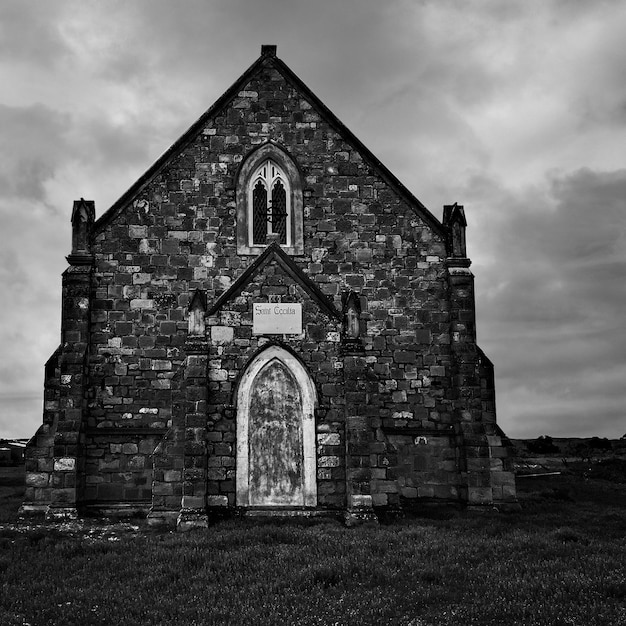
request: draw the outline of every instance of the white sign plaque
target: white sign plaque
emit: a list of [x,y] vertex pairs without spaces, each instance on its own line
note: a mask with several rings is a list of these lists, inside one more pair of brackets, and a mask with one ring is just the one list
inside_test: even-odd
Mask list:
[[298,334],[302,333],[302,305],[298,303],[253,303],[253,334]]

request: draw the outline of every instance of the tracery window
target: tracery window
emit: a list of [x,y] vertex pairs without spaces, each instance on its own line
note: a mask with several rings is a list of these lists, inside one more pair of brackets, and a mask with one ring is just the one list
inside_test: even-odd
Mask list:
[[304,236],[302,176],[298,167],[292,156],[284,148],[273,142],[268,142],[254,150],[244,159],[238,171],[236,184],[237,222],[236,226],[238,255],[259,255],[274,239],[288,255],[300,255],[304,253]]
[[248,205],[252,213],[248,218],[249,232],[249,240],[252,245],[266,245],[269,234],[278,234],[278,243],[287,246],[291,246],[291,212],[289,186],[287,178],[279,166],[271,160],[266,160],[257,170],[251,179],[250,190],[250,197]]

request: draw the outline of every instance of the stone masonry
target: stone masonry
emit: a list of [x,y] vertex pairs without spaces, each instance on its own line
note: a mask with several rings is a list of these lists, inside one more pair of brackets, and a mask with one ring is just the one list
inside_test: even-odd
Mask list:
[[[57,518],[92,512],[148,514],[153,523],[177,524],[182,529],[206,524],[211,516],[240,511],[237,502],[237,389],[248,364],[267,347],[275,344],[299,360],[314,385],[316,507],[304,506],[308,513],[344,515],[349,523],[375,519],[376,511],[445,502],[473,506],[514,506],[516,486],[496,419],[492,364],[476,344],[473,279],[465,249],[465,214],[461,205],[446,205],[441,223],[377,160],[276,55],[275,46],[263,46],[262,55],[208,111],[97,221],[92,201],[76,201],[72,215],[73,243],[64,275],[61,344],[46,366],[44,420],[27,449],[27,490],[22,512]],[[258,251],[241,248],[246,229],[241,203],[247,192],[242,172],[262,149],[291,176],[293,247],[282,246],[274,236]],[[301,334],[254,334],[254,303],[302,304]]]

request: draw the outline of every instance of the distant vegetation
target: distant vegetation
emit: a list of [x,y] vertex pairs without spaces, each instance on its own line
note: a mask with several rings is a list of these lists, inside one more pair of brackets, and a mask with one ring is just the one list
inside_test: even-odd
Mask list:
[[533,453],[538,454],[542,454],[560,452],[559,447],[554,444],[552,437],[548,436],[541,436],[533,441],[528,441],[526,445],[528,450]]
[[532,455],[550,455],[557,454],[578,457],[585,460],[589,460],[594,457],[603,457],[613,453],[626,455],[626,436],[618,440],[612,440],[595,436],[590,438],[553,438],[548,435],[543,435],[533,440],[516,440],[517,451],[526,457],[525,451]]

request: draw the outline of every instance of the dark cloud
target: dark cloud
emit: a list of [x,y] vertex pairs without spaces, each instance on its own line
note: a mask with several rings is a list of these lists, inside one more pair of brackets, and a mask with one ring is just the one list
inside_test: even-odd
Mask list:
[[586,168],[564,177],[555,175],[551,177],[551,191],[557,203],[556,210],[551,220],[550,230],[544,233],[549,238],[549,247],[544,236],[542,247],[548,250],[556,260],[572,260],[592,263],[598,261],[602,262],[620,253],[623,260],[626,252],[626,169],[612,172],[595,172]]
[[66,137],[70,116],[40,104],[24,107],[11,107],[0,104],[0,134],[2,138],[0,145],[0,194],[6,197],[17,196],[34,199],[43,199],[45,195],[44,185],[54,174],[55,170],[68,153],[68,146]]
[[[585,169],[566,175],[550,175],[543,197],[536,189],[521,194],[507,191],[494,183],[489,193],[485,193],[489,183],[485,179],[474,181],[474,201],[491,203],[479,220],[488,230],[478,237],[497,261],[476,268],[479,329],[483,346],[495,361],[499,384],[500,413],[505,427],[514,434],[530,432],[543,413],[545,429],[556,434],[572,434],[572,421],[577,424],[577,434],[591,434],[603,427],[603,435],[617,436],[618,414],[624,400],[626,336],[620,329],[626,293],[626,170],[600,172]],[[589,421],[588,413],[594,401],[597,412],[606,411],[606,420]],[[537,418],[529,426],[528,415]]]
[[603,312],[604,307],[613,308],[616,303],[626,301],[626,283],[615,278],[626,275],[626,170],[604,173],[585,169],[566,176],[552,176],[549,182],[548,196],[542,205],[520,207],[523,196],[500,208],[501,214],[496,218],[497,237],[491,244],[497,258],[504,259],[510,273],[507,277],[509,289],[500,291],[490,299],[490,304],[513,316],[526,315],[519,307],[520,292],[533,303],[532,311],[545,311],[545,320],[578,321],[582,318],[590,322]]
[[106,118],[91,118],[83,121],[80,127],[80,137],[76,136],[76,142],[82,157],[89,159],[90,166],[100,167],[125,168],[129,165],[148,166],[152,157],[157,158],[159,151],[163,152],[168,145],[155,146],[155,137],[160,138],[161,133],[154,123],[139,114],[126,119],[123,123],[115,122]]
[[[9,0],[0,6],[0,78],[7,87],[0,98],[0,213],[2,235],[0,283],[13,300],[3,311],[0,342],[7,351],[0,377],[4,389],[40,390],[42,366],[58,341],[60,277],[70,240],[69,211],[74,197],[93,197],[101,214],[214,102],[259,55],[261,44],[278,44],[278,54],[340,118],[437,216],[443,203],[464,202],[469,220],[468,247],[476,276],[479,342],[496,364],[500,421],[509,434],[623,434],[624,333],[618,328],[624,303],[626,186],[622,160],[626,111],[626,48],[623,44],[626,7],[621,0],[601,0],[591,3],[563,0],[529,3],[494,0],[396,0],[319,0],[228,0],[145,0],[100,2]],[[41,418],[38,409],[20,434],[31,434]]]
[[[127,174],[127,186],[161,154],[167,146],[169,140],[162,137],[162,131],[150,117],[146,119],[139,114],[131,115],[120,121],[99,115],[98,111],[74,115],[57,111],[40,104],[24,107],[11,107],[0,104],[0,197],[40,201],[42,206],[49,203],[49,191],[46,186],[69,170],[75,174],[79,172],[83,179],[73,182],[74,194],[85,195],[102,176],[103,167],[108,177],[114,172]],[[11,205],[6,203],[6,209],[0,204],[0,215],[12,213]],[[66,206],[56,208],[65,212]],[[110,201],[115,200],[113,191]]]
[[6,206],[1,206],[2,244],[0,251],[0,283],[3,295],[2,320],[0,327],[0,345],[4,346],[3,358],[0,362],[0,394],[32,393],[41,386],[43,365],[60,340],[60,302],[61,272],[64,268],[65,262],[63,255],[69,253],[70,239],[69,217],[45,209],[33,202],[16,201],[11,203],[12,213],[6,212]]
[[59,18],[63,11],[62,3],[50,2],[38,2],[30,0],[8,0],[0,4],[0,55],[14,63],[18,64],[32,62],[48,67],[62,60],[70,52],[59,29]]

